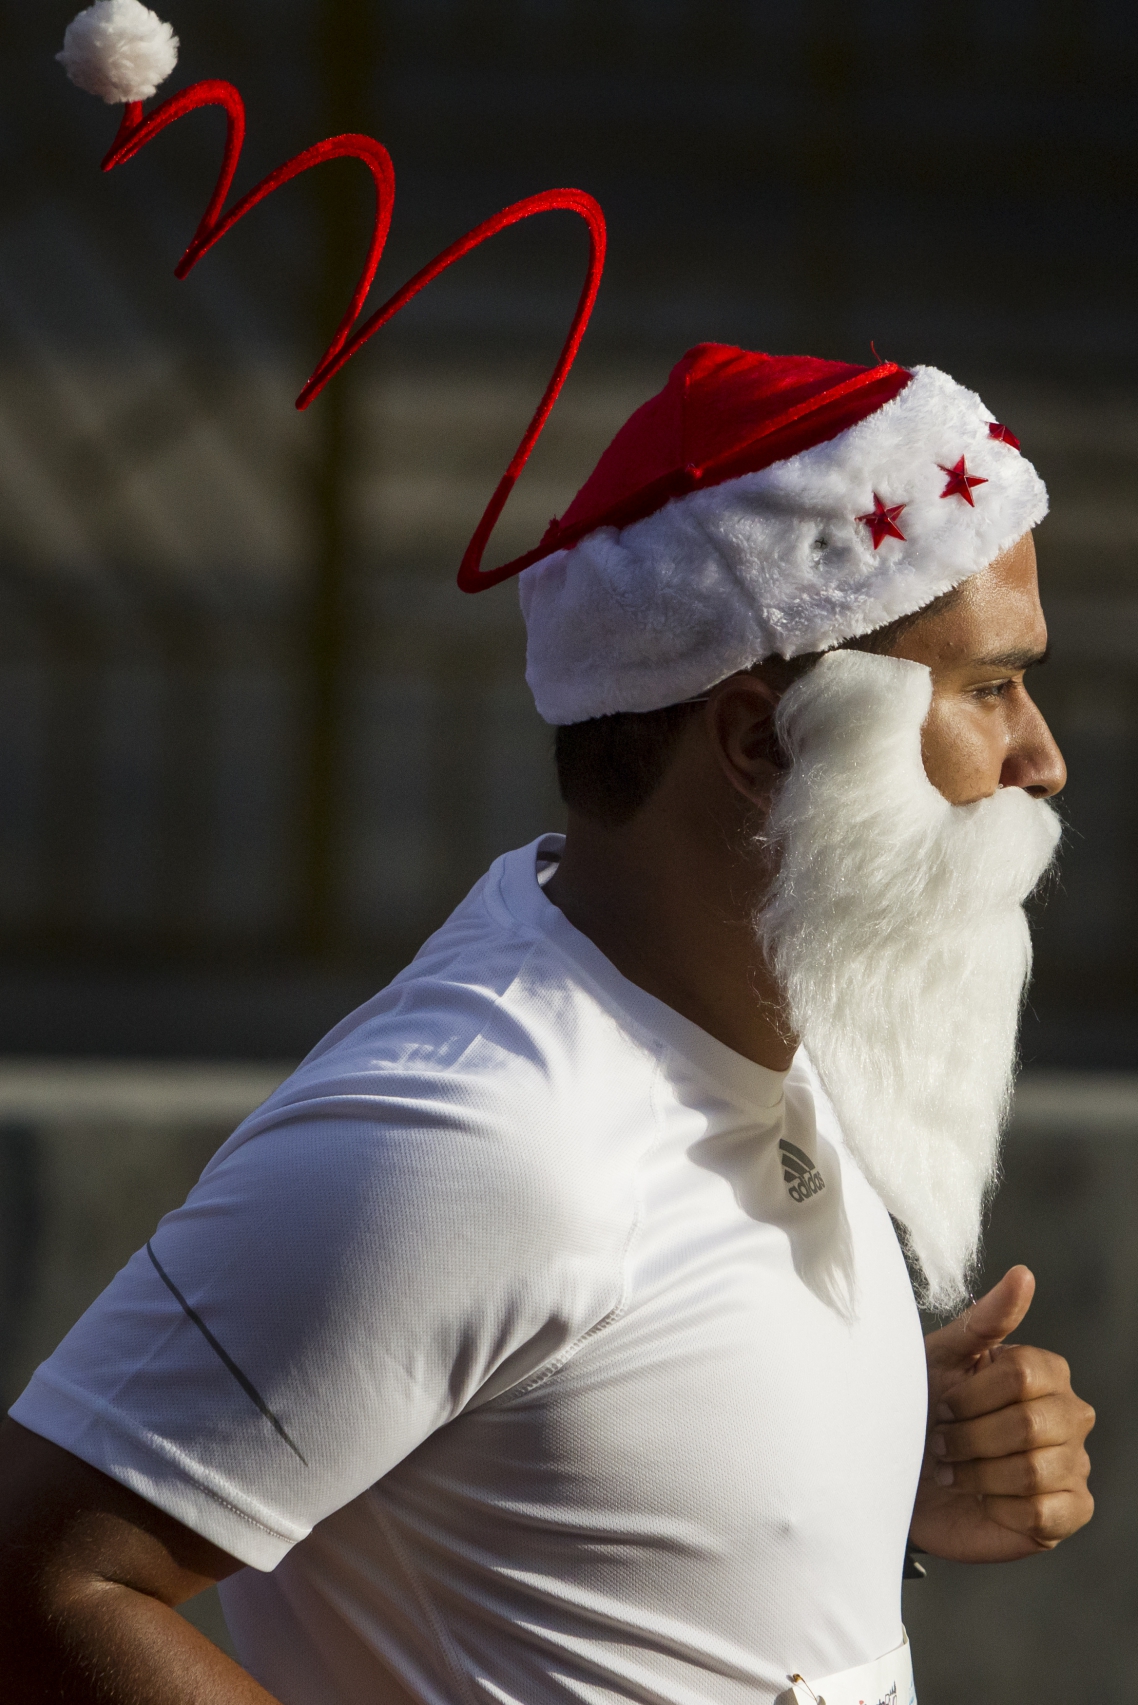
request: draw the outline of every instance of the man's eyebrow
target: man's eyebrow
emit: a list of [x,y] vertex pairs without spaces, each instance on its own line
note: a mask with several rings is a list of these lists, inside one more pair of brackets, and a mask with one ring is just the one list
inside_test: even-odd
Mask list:
[[1046,663],[1050,657],[1050,645],[1043,649],[1025,648],[985,657],[974,660],[974,667],[1013,671],[1018,671]]

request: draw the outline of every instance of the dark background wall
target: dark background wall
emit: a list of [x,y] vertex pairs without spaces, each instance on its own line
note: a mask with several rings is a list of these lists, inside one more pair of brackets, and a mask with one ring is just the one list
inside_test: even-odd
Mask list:
[[[202,210],[220,156],[221,115],[196,114],[107,179],[96,170],[116,115],[68,86],[52,58],[70,7],[4,3],[0,241],[0,1027],[12,1049],[267,1054],[295,1051],[401,962],[497,852],[559,821],[544,731],[521,684],[522,636],[512,586],[467,600],[452,588],[457,559],[550,368],[584,272],[584,233],[569,215],[548,216],[504,236],[448,274],[364,352],[306,415],[290,407],[345,304],[370,224],[367,174],[350,162],[321,169],[264,204],[180,285],[171,271]],[[568,500],[615,428],[689,343],[709,338],[857,360],[932,361],[978,387],[1049,479],[1054,509],[1038,540],[1056,653],[1038,688],[1072,763],[1064,881],[1044,914],[1029,1056],[1082,1064],[1134,1060],[1136,658],[1138,654],[1135,135],[1138,12],[1112,3],[789,4],[675,0],[321,0],[173,8],[184,50],[173,88],[201,75],[228,75],[246,94],[250,134],[237,188],[329,130],[362,128],[388,142],[399,174],[395,221],[376,296],[505,201],[559,183],[598,194],[610,219],[611,261],[585,352],[493,546],[501,554],[528,545]]]

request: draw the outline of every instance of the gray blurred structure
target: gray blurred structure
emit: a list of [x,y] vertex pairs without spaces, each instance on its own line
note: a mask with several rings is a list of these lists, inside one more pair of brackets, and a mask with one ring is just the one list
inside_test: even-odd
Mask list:
[[[195,114],[106,179],[97,170],[114,115],[67,85],[51,56],[73,1],[29,10],[6,0],[0,223],[0,1044],[40,1052],[268,1055],[299,1051],[410,954],[495,853],[559,822],[548,744],[522,683],[523,639],[512,587],[465,599],[452,586],[457,559],[551,366],[583,273],[584,243],[575,221],[556,215],[507,234],[435,284],[301,416],[291,402],[338,318],[366,240],[370,188],[351,161],[320,169],[265,203],[179,285],[170,270],[199,217],[220,156],[220,117]],[[688,344],[708,338],[857,359],[933,360],[976,384],[1049,478],[1055,507],[1039,538],[1056,658],[1038,688],[1071,762],[1068,856],[1043,922],[1029,1056],[1069,1063],[1136,1064],[1138,612],[1138,341],[1135,318],[1138,13],[1120,4],[915,7],[889,3],[660,0],[251,0],[170,10],[184,47],[174,84],[225,74],[245,91],[250,130],[237,188],[329,130],[367,128],[390,144],[399,176],[395,223],[376,298],[496,206],[555,182],[596,192],[610,215],[611,262],[585,353],[494,543],[501,556],[530,543],[566,504],[613,430]]]
[[[905,1615],[914,1643],[920,1705],[1092,1705],[1138,1699],[1133,1553],[1138,1477],[1134,1459],[1132,1413],[1138,1394],[1138,1247],[1133,1236],[1131,1204],[1138,1189],[1138,1076],[1039,1071],[1027,1075],[1021,1086],[1007,1149],[1006,1181],[998,1199],[988,1242],[987,1280],[1023,1260],[1037,1273],[1038,1294],[1022,1335],[1067,1356],[1077,1389],[1096,1405],[1100,1419],[1091,1440],[1098,1511],[1091,1526],[1052,1555],[1011,1566],[971,1568],[928,1560],[929,1579],[905,1587]],[[0,1060],[0,1398],[10,1403],[36,1365],[169,1208],[178,1203],[230,1128],[278,1084],[287,1066]],[[228,1640],[212,1593],[188,1606],[189,1616],[222,1645]]]

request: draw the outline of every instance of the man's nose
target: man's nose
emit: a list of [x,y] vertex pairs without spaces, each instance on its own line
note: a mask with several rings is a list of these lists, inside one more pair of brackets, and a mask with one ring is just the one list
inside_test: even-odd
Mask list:
[[1033,705],[1034,715],[1006,757],[1000,774],[1000,785],[1004,787],[1020,787],[1036,798],[1049,798],[1059,794],[1067,781],[1067,770],[1062,754],[1044,718]]

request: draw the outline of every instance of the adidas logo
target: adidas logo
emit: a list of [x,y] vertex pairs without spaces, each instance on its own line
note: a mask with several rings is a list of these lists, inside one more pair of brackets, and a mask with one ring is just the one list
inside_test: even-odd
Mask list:
[[784,1137],[778,1144],[783,1168],[783,1176],[792,1200],[799,1203],[804,1202],[825,1189],[825,1181],[810,1157]]

